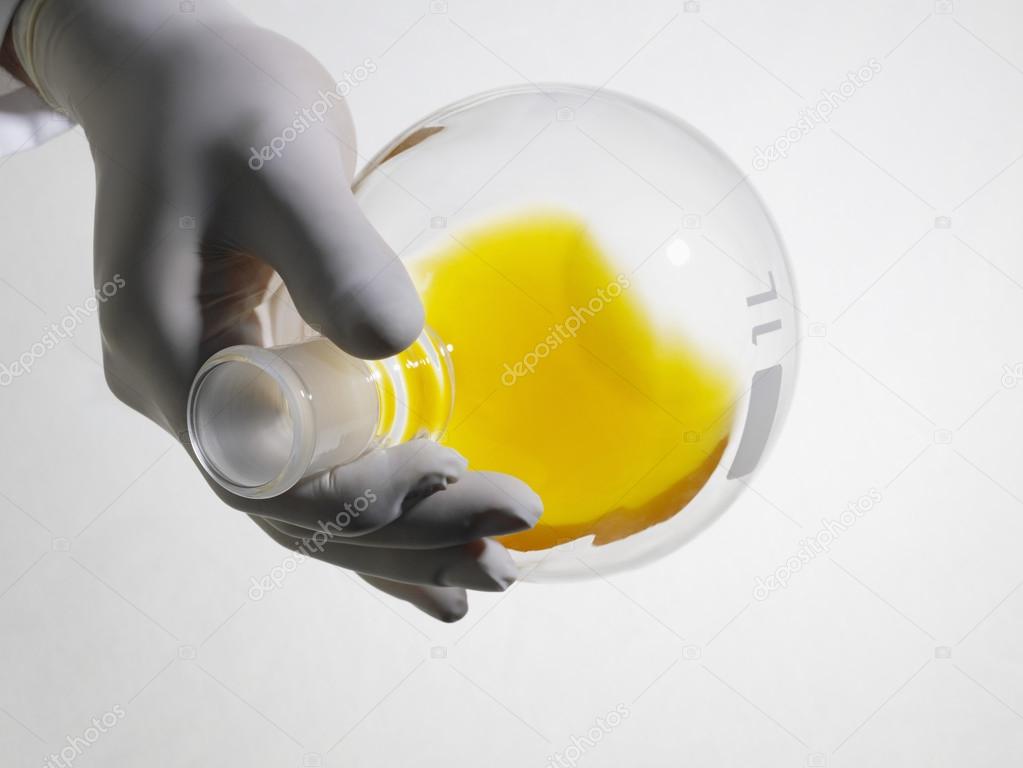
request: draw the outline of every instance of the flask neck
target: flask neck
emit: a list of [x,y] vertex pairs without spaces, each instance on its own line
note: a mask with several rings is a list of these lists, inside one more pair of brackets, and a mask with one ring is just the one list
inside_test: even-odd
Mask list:
[[384,447],[401,443],[420,436],[436,440],[443,435],[451,415],[454,397],[454,374],[450,347],[443,342],[432,329],[426,328],[414,343],[397,355],[382,360],[364,361],[377,390],[378,408],[377,445]]
[[250,498],[269,498],[284,493],[304,477],[324,469],[348,463],[376,448],[388,447],[417,437],[441,438],[453,407],[454,387],[450,350],[432,331],[425,330],[411,346],[394,357],[368,362],[346,354],[324,338],[268,349],[251,346],[235,346],[216,353],[202,366],[191,387],[187,414],[190,439],[197,459],[215,481],[235,494]]

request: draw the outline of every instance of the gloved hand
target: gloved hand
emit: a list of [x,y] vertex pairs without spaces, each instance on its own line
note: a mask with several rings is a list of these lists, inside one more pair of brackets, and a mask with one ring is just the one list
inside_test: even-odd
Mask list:
[[[203,0],[189,13],[164,0],[24,0],[13,25],[15,51],[28,78],[46,100],[82,124],[94,157],[97,181],[94,278],[98,285],[117,278],[122,288],[100,306],[105,374],[114,395],[175,435],[189,449],[185,420],[187,393],[197,369],[210,354],[228,345],[264,342],[263,321],[256,311],[275,271],[282,277],[304,319],[345,351],[363,358],[388,357],[412,343],[423,327],[423,307],[402,264],[360,213],[349,188],[355,163],[354,130],[345,102],[339,95],[322,121],[309,119],[309,106],[339,88],[320,64],[297,44],[253,24],[225,2]],[[225,502],[247,513],[281,544],[297,547],[352,500],[371,488],[379,500],[312,555],[361,574],[368,582],[446,621],[460,618],[466,611],[465,589],[504,590],[517,575],[507,551],[486,537],[530,528],[541,514],[541,501],[521,482],[503,475],[466,471],[465,462],[455,451],[418,439],[306,479],[284,495],[264,501],[238,498],[209,482]],[[278,146],[279,152],[254,163],[253,147]]]

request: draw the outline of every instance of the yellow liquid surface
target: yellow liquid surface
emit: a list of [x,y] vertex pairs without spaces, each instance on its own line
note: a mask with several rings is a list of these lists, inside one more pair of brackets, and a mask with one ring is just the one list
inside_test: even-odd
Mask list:
[[502,222],[453,239],[451,247],[411,266],[424,300],[428,324],[451,349],[455,383],[455,405],[443,442],[464,454],[472,468],[511,473],[528,483],[543,498],[545,511],[535,529],[499,538],[506,546],[518,550],[539,550],[592,534],[595,546],[618,540],[672,517],[691,501],[717,466],[728,439],[735,386],[681,337],[657,328],[640,305],[627,275],[617,275],[582,223],[568,216],[541,214]]

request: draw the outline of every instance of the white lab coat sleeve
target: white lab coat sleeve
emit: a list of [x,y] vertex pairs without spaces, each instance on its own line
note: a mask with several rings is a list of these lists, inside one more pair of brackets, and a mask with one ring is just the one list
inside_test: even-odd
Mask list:
[[[5,156],[34,147],[71,128],[73,123],[50,108],[34,90],[25,86],[4,69],[0,68],[0,157]],[[6,34],[20,0],[0,0],[0,35]]]

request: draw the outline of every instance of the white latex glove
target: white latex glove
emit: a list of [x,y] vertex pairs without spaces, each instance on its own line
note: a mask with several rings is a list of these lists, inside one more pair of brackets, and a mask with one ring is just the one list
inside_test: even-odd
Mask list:
[[[342,98],[332,100],[332,110],[261,165],[252,161],[252,149],[267,146],[337,83],[309,53],[288,39],[254,25],[225,2],[203,0],[185,14],[174,0],[24,0],[13,25],[16,56],[29,80],[46,99],[82,125],[94,156],[97,181],[94,276],[97,286],[117,278],[124,286],[100,308],[106,378],[116,396],[178,437],[188,450],[185,411],[188,389],[199,366],[212,353],[231,344],[260,344],[264,333],[256,312],[274,270],[282,276],[303,318],[348,353],[369,359],[398,353],[415,339],[423,326],[423,308],[405,268],[361,214],[349,189],[355,162],[353,123]],[[502,475],[469,472],[458,453],[421,439],[383,451],[308,479],[278,498],[254,501],[234,496],[209,482],[225,502],[247,513],[280,543],[295,547],[369,488],[378,499],[314,556],[360,573],[372,584],[446,621],[460,618],[466,611],[465,589],[503,590],[517,575],[507,551],[484,537],[530,528],[541,514],[541,500],[519,481]]]

